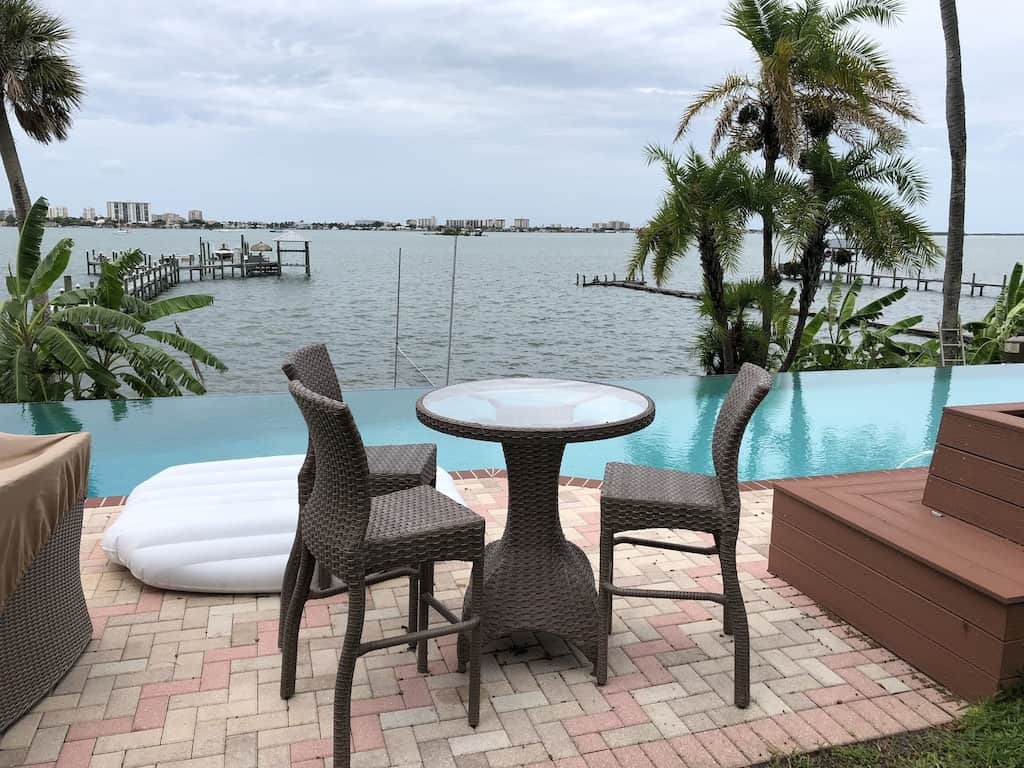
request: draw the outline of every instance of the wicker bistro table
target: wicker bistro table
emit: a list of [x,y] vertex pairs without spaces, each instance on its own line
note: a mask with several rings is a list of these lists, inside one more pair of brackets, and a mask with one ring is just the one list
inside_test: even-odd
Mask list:
[[570,641],[592,661],[597,659],[598,599],[591,564],[581,549],[565,539],[558,512],[558,486],[563,451],[567,443],[599,440],[634,433],[654,421],[654,402],[642,393],[616,386],[568,380],[520,378],[471,382],[449,386],[426,394],[417,401],[417,416],[424,425],[443,433],[502,444],[508,475],[508,515],[503,538],[486,546],[481,637],[484,643],[520,631],[544,631]]

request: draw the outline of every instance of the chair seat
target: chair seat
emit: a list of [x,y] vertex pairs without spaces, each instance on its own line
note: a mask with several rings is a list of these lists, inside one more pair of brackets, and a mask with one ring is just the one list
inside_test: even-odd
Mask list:
[[415,565],[426,562],[450,560],[472,560],[483,555],[485,520],[471,510],[426,485],[373,497],[365,540],[365,565],[368,572],[385,570],[405,565]]
[[366,453],[370,477],[371,494],[375,496],[422,485],[433,485],[436,473],[436,445],[429,444],[409,444],[366,446]]
[[720,483],[715,476],[687,473],[672,470],[612,462],[606,465],[601,492],[601,525],[616,532],[654,528],[685,528],[689,530],[715,532],[722,528],[725,503]]

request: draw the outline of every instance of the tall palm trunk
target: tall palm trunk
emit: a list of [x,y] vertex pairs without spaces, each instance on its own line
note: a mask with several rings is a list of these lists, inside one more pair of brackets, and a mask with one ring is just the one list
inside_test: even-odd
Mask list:
[[713,237],[709,234],[702,234],[698,239],[698,244],[705,287],[713,312],[713,321],[719,333],[721,341],[721,350],[724,374],[732,374],[736,372],[735,355],[730,330],[728,312],[725,301],[724,268]]
[[[766,183],[774,183],[777,161],[781,153],[773,109],[766,105],[761,130],[764,147],[763,151]],[[763,279],[766,286],[771,284],[774,269],[773,246],[773,229],[772,212],[765,211],[762,215],[763,228],[762,235]],[[772,316],[770,307],[764,306],[762,310],[762,330],[766,340],[770,343],[772,336]]]
[[[763,279],[766,286],[771,286],[774,267],[773,246],[773,240],[774,234],[771,216],[766,213],[762,215],[763,228],[762,235]],[[771,308],[765,304],[762,308],[762,330],[766,340],[771,341],[772,337],[772,319]],[[774,181],[776,158],[765,157],[765,177],[769,182]]]
[[11,193],[19,229],[23,226],[32,205],[24,175],[18,155],[11,127],[3,100],[3,94],[0,92],[0,153],[9,183]]
[[956,328],[959,324],[959,309],[963,264],[964,222],[965,215],[967,142],[964,89],[963,85],[957,11],[955,0],[939,0],[940,10],[946,50],[946,114],[951,170],[947,241],[943,287],[942,328]]
[[810,309],[818,290],[825,258],[825,236],[828,228],[822,223],[810,238],[801,255],[801,287],[798,299],[798,315],[789,349],[779,371],[786,372],[790,370],[800,350],[804,329],[810,314]]

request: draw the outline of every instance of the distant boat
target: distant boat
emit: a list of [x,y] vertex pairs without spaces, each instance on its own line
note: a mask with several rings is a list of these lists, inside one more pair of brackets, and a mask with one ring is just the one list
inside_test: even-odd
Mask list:
[[120,228],[115,231],[115,234],[120,235],[125,235],[130,234],[130,230],[129,230],[125,228]]
[[285,231],[281,229],[280,229],[270,229],[269,231],[272,233],[281,233]]

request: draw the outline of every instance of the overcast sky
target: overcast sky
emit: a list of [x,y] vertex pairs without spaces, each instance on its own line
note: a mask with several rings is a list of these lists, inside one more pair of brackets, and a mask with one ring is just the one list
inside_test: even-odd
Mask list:
[[[696,91],[731,71],[753,70],[744,42],[720,22],[725,0],[387,0],[362,3],[313,0],[150,0],[113,5],[107,0],[49,0],[77,32],[73,51],[89,90],[68,143],[41,147],[18,135],[30,191],[79,213],[84,205],[103,209],[108,199],[151,201],[155,213],[201,208],[209,218],[338,220],[422,217],[529,217],[536,223],[588,224],[595,220],[625,219],[637,225],[651,213],[662,187],[660,175],[642,162],[646,143],[670,143],[682,107]],[[969,132],[968,231],[1024,231],[1024,102],[1022,98],[1024,11],[998,0],[960,2]],[[922,212],[931,226],[945,229],[949,164],[944,119],[944,52],[937,0],[910,0],[900,28],[878,33],[918,102],[925,123],[911,129],[911,148],[932,181],[931,200]],[[706,149],[709,122],[698,122],[689,139]]]

